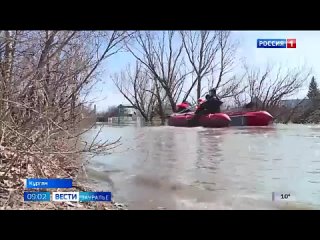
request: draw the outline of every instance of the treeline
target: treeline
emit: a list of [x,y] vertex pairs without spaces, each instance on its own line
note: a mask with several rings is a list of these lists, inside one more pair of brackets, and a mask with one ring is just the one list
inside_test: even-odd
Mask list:
[[293,124],[294,123],[304,123],[302,124],[309,123],[320,123],[320,91],[318,87],[318,85],[314,77],[313,76],[309,85],[309,89],[308,93],[306,97],[307,101],[306,105],[304,108],[300,108],[292,119]]
[[126,51],[136,60],[134,65],[129,65],[122,71],[113,75],[112,79],[121,94],[139,111],[146,122],[152,122],[154,117],[159,117],[164,124],[167,110],[175,111],[177,103],[183,100],[196,103],[197,98],[203,97],[210,88],[215,87],[219,95],[227,105],[234,107],[240,107],[254,99],[259,99],[259,108],[277,115],[281,106],[281,101],[297,93],[306,82],[311,74],[307,68],[286,69],[279,67],[266,66],[264,70],[246,64],[236,57],[239,44],[233,40],[231,31],[136,31],[125,45]]
[[108,118],[117,117],[119,112],[118,106],[109,106],[107,110],[98,112],[96,115],[97,117],[96,121],[99,122],[107,122],[108,120]]

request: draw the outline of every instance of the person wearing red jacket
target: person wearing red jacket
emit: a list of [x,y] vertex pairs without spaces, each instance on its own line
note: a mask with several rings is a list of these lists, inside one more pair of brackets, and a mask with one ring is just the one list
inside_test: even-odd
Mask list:
[[191,106],[189,102],[185,101],[181,102],[183,103],[177,105],[177,112],[188,112],[192,111],[190,109]]

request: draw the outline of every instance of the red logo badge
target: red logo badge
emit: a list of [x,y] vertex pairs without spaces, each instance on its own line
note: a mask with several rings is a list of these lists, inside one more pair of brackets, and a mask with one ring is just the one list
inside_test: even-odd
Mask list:
[[296,39],[287,39],[287,48],[296,48]]

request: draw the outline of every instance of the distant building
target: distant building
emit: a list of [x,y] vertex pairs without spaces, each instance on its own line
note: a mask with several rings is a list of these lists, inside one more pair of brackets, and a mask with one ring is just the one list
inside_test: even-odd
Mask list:
[[117,108],[117,113],[115,116],[109,117],[108,118],[108,123],[111,124],[136,124],[136,122],[140,121],[140,115],[138,111],[134,107],[130,105],[126,105],[120,104]]
[[136,111],[136,109],[130,108],[125,108],[124,111],[124,115],[129,116],[135,115],[134,114]]
[[[299,107],[304,108],[306,108],[310,106],[311,104],[311,100],[309,99],[289,99],[285,100],[281,100],[280,102],[280,106],[288,108],[294,108],[299,105]],[[256,107],[260,107],[264,104],[263,103],[259,98],[255,97],[253,97],[251,103]]]
[[120,104],[118,107],[119,111],[120,110],[119,112],[121,116],[126,116],[130,117],[136,114],[137,110],[132,106],[130,105],[126,105]]
[[312,102],[311,101],[310,99],[289,99],[287,100],[281,100],[280,102],[281,106],[289,108],[294,108],[298,105],[302,108],[306,108],[310,107]]

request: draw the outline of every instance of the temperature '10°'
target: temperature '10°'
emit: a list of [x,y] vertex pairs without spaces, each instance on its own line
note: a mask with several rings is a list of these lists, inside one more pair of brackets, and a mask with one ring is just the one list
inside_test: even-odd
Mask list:
[[272,192],[272,201],[289,201],[294,199],[292,199],[292,195],[291,193],[287,193],[279,192],[281,193],[277,192],[279,193],[275,192]]
[[281,194],[281,199],[288,199],[290,196],[290,194]]

